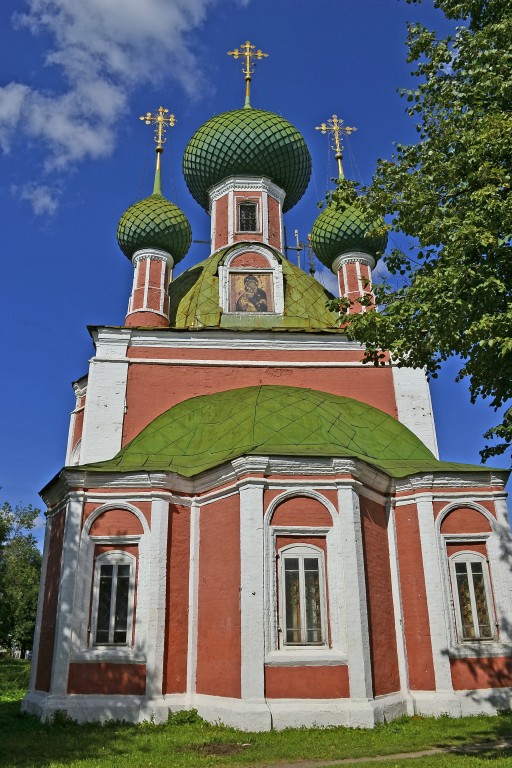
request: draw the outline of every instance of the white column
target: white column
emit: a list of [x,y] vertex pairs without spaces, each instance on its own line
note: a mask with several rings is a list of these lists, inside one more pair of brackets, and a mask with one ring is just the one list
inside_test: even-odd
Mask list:
[[489,566],[496,608],[500,639],[502,643],[512,644],[512,617],[511,613],[512,599],[512,575],[510,567],[512,556],[512,540],[505,493],[495,495],[495,505],[497,520],[494,529],[487,542],[489,561]]
[[165,637],[166,600],[168,526],[169,518],[169,502],[163,499],[157,498],[152,500],[151,509],[151,528],[149,546],[150,567],[149,586],[149,602],[147,618],[146,697],[151,698],[162,696],[163,668]]
[[189,602],[188,625],[187,658],[187,684],[186,688],[187,698],[190,704],[196,691],[197,657],[198,629],[198,602],[199,580],[199,555],[200,533],[200,508],[195,500],[191,505],[190,516],[189,574]]
[[264,535],[263,484],[253,484],[240,487],[240,551],[241,573],[241,698],[264,701],[264,668],[265,650],[264,627]]
[[344,571],[347,651],[349,670],[350,694],[351,699],[366,700],[373,697],[366,588],[359,498],[352,485],[338,486],[338,498]]
[[66,517],[64,527],[60,578],[56,620],[54,648],[52,668],[51,687],[51,695],[65,695],[67,691],[68,671],[72,645],[72,639],[74,600],[83,504],[83,493],[69,493],[67,504],[65,512]]
[[128,370],[127,349],[131,331],[111,331],[102,329],[98,334],[96,355],[90,363],[87,396],[84,414],[84,422],[81,447],[81,463],[95,462],[113,458],[121,448]]
[[431,494],[419,494],[416,498],[425,587],[430,630],[436,690],[452,690],[453,686],[451,677],[450,662],[448,655],[449,643],[447,620],[445,614],[443,596],[442,570],[437,543],[432,498]]

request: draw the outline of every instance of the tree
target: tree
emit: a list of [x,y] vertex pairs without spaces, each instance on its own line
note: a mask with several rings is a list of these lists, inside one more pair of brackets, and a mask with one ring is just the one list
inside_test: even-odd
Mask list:
[[[380,160],[373,180],[360,199],[373,213],[391,216],[390,228],[414,238],[408,256],[395,248],[385,259],[386,267],[399,283],[393,287],[387,282],[374,287],[380,311],[351,315],[347,333],[367,345],[367,360],[380,365],[382,349],[390,350],[398,364],[426,368],[428,375],[435,377],[442,362],[454,355],[462,358],[457,380],[468,377],[472,402],[481,396],[491,398],[491,406],[499,408],[512,398],[512,198],[510,192],[512,161],[512,0],[434,0],[434,6],[441,9],[447,18],[461,22],[452,36],[441,38],[421,25],[408,25],[408,62],[414,62],[418,86],[400,93],[408,102],[408,114],[417,120],[418,144],[398,145],[391,161]],[[484,437],[501,439],[481,452],[482,460],[505,452],[512,442],[512,408],[508,408],[501,423],[489,429]],[[355,194],[353,185],[342,182],[337,205],[343,205]]]
[[13,507],[6,501],[0,509],[0,645],[19,648],[23,651],[31,647],[34,630],[42,559],[34,536],[30,532],[40,511],[30,505],[25,507],[20,505]]

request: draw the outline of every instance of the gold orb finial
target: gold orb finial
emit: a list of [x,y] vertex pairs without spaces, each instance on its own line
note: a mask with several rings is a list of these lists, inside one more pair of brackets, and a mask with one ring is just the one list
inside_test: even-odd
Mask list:
[[329,133],[333,135],[335,144],[331,145],[335,153],[335,158],[338,164],[338,168],[339,178],[344,178],[342,162],[343,155],[341,139],[342,135],[349,135],[357,130],[357,128],[344,125],[344,121],[340,119],[335,114],[329,119],[320,125],[315,127],[315,130],[319,130],[323,134]]
[[250,41],[246,41],[246,43],[242,44],[239,49],[237,48],[232,51],[226,52],[235,59],[244,57],[244,65],[242,69],[245,76],[246,88],[245,103],[245,107],[250,107],[250,85],[254,71],[254,62],[268,56],[268,54],[261,51],[261,49],[256,50],[256,46],[250,43]]

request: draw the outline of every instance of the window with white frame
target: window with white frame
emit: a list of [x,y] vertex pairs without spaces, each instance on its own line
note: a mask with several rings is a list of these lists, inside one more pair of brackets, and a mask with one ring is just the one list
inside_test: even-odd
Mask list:
[[93,591],[91,643],[97,646],[113,645],[124,646],[131,644],[135,580],[135,558],[127,553],[123,552],[107,552],[97,557],[95,561],[95,567]]
[[450,559],[450,566],[457,627],[459,638],[463,641],[492,640],[494,635],[492,603],[487,560],[476,552],[467,551],[453,555]]
[[258,205],[254,202],[245,201],[238,204],[238,232],[255,232],[259,231],[258,222]]
[[325,573],[324,554],[321,549],[307,545],[292,545],[280,550],[278,558],[279,568],[280,624],[281,643],[283,647],[304,646],[325,646],[327,642]]

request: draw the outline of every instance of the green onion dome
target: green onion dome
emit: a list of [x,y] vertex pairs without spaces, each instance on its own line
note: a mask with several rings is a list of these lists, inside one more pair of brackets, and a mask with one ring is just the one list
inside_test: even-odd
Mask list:
[[367,234],[384,226],[383,220],[379,218],[369,223],[365,219],[361,208],[356,204],[348,206],[344,209],[338,208],[331,204],[317,217],[313,226],[311,236],[313,249],[318,259],[331,270],[335,258],[349,252],[362,252],[368,254],[377,260],[384,251],[387,244],[387,231],[380,234]]
[[266,111],[247,108],[226,112],[212,118],[197,130],[190,140],[184,154],[183,169],[186,182],[192,195],[201,206],[207,210],[209,206],[208,190],[229,176],[238,175],[267,176],[286,193],[283,210],[288,211],[298,202],[306,190],[311,172],[311,156],[303,138],[296,128],[279,115]]
[[184,213],[175,205],[168,200],[160,192],[155,193],[132,205],[124,212],[118,224],[117,235],[118,244],[125,255],[131,259],[136,251],[148,248],[155,248],[164,251],[172,256],[174,264],[178,263],[186,254],[190,246],[192,237],[190,225]]

